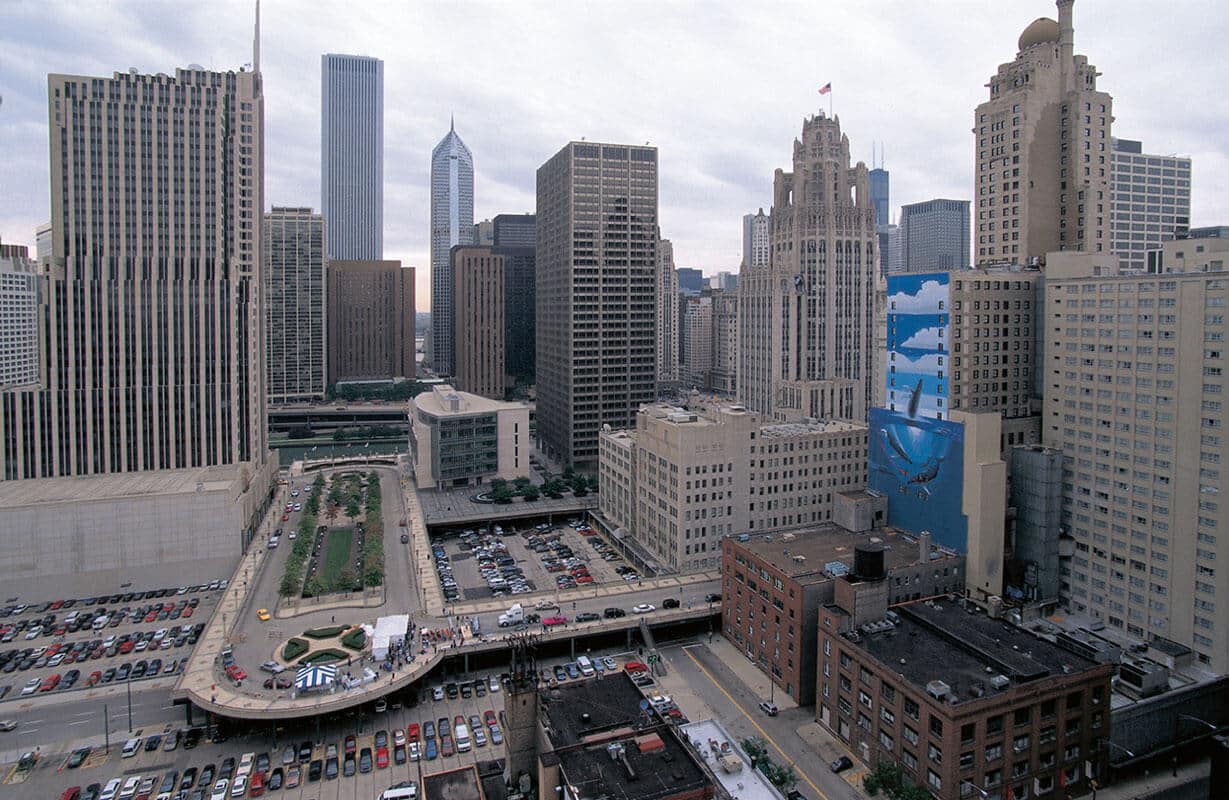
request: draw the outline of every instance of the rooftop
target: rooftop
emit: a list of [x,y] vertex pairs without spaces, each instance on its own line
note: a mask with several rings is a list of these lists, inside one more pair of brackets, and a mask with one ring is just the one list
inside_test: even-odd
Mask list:
[[811,434],[857,432],[866,433],[867,426],[851,422],[831,420],[810,420],[812,421],[777,423],[761,426],[759,432],[761,437],[776,438],[796,436]]
[[75,501],[80,502],[100,501],[117,498],[145,497],[231,490],[241,478],[239,466],[216,466],[211,467],[118,473],[90,476],[45,478],[22,480],[0,481],[0,509]]
[[961,607],[955,600],[944,599],[937,601],[918,601],[893,607],[887,621],[863,627],[845,636],[915,687],[936,696],[936,692],[953,705],[1000,693],[1015,687],[1051,677],[1102,669],[1108,678],[1111,668],[1070,652],[1022,628]]
[[753,769],[749,758],[725,728],[718,721],[709,719],[693,722],[679,728],[700,754],[701,758],[729,796],[741,800],[783,800],[782,795],[758,770]]
[[521,408],[529,409],[527,404],[497,401],[478,395],[460,391],[447,384],[435,385],[430,391],[418,394],[412,399],[415,407],[434,416],[459,416],[498,412],[502,410]]
[[423,778],[423,800],[484,800],[477,769],[472,765],[444,772],[428,775]]
[[[831,580],[834,576],[825,566],[837,561],[852,569],[855,546],[861,543],[883,543],[885,555],[885,567],[888,571],[918,562],[920,552],[917,540],[893,529],[886,528],[868,532],[852,533],[832,523],[825,523],[817,527],[784,533],[752,534],[746,542],[734,537],[729,539],[731,546],[742,549],[774,567],[782,573],[803,583]],[[946,551],[932,551],[932,559],[947,557]]]

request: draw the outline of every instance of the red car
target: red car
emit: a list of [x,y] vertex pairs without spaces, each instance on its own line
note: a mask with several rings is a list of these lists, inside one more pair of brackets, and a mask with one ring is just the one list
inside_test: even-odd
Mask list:
[[88,678],[85,685],[88,687],[92,687],[100,682],[102,678],[102,672],[96,670],[91,673]]
[[590,584],[594,582],[593,578],[586,574],[575,579],[578,584]]
[[409,740],[415,742],[420,740],[420,727],[419,723],[410,723],[407,727],[407,736]]
[[636,661],[628,661],[624,667],[625,671],[629,673],[642,672],[648,672],[648,667],[644,663]]
[[387,747],[381,747],[376,749],[376,756],[375,761],[377,769],[386,769],[389,765],[389,752]]
[[497,718],[494,711],[489,709],[484,712],[484,723],[488,726],[493,726],[497,724]]
[[233,664],[225,668],[225,674],[234,681],[241,681],[247,678],[247,673],[237,666]]
[[442,756],[448,757],[453,755],[455,751],[452,736],[443,736],[441,739],[441,743],[440,747]]
[[354,735],[347,735],[344,744],[345,749],[344,752],[348,755],[353,755],[356,751],[356,739]]
[[131,640],[123,642],[119,649],[120,654],[126,654],[131,653],[135,646],[135,642]]
[[57,673],[47,677],[40,686],[39,692],[47,692],[51,691],[57,687],[61,680],[61,675]]
[[183,618],[189,618],[194,614],[194,609],[192,606],[188,606],[182,611],[181,616]]
[[543,619],[542,624],[548,628],[562,625],[566,625],[568,620],[566,616],[551,616]]

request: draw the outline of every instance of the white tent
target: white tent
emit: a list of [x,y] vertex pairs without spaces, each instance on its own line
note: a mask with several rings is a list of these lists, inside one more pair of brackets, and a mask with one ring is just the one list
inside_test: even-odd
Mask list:
[[328,665],[302,667],[297,671],[295,685],[299,691],[306,691],[330,686],[336,678],[336,667]]
[[378,618],[372,636],[372,655],[378,662],[387,658],[390,647],[403,642],[409,625],[409,615],[392,615]]

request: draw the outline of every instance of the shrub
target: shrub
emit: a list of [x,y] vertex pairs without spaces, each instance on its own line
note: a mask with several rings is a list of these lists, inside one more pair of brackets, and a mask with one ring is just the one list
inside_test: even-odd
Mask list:
[[282,659],[286,661],[293,661],[305,653],[309,648],[309,643],[299,638],[291,638],[284,646],[282,650]]
[[317,640],[331,638],[339,635],[349,628],[345,625],[338,625],[334,626],[329,626],[310,629],[303,632],[304,636]]
[[350,658],[350,655],[344,651],[333,648],[330,648],[318,651],[302,659],[299,663],[300,666],[308,666],[320,664],[325,664],[343,660]]
[[357,651],[362,650],[366,643],[366,632],[360,627],[356,627],[341,638],[342,645],[349,649]]

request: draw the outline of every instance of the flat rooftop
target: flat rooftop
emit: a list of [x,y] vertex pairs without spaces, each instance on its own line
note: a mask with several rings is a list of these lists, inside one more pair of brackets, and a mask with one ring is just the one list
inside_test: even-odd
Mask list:
[[817,421],[776,423],[761,426],[759,432],[761,437],[778,438],[811,434],[832,433],[867,432],[867,426],[846,421],[824,420]]
[[101,501],[117,498],[131,498],[194,493],[198,491],[207,492],[228,490],[240,477],[240,468],[236,466],[217,466],[211,467],[119,473],[112,473],[103,475],[0,481],[0,508],[12,508],[56,503]]
[[[412,399],[415,407],[436,417],[463,416],[497,412],[503,410],[521,408],[530,409],[527,403],[515,403],[499,401],[482,396],[457,390],[452,386],[445,384],[435,386],[429,391],[418,394]],[[458,405],[455,409],[450,406],[454,402]]]
[[716,720],[708,719],[681,725],[680,730],[696,748],[709,770],[726,791],[729,797],[741,800],[783,800],[783,796],[767,779],[762,773],[752,767],[749,757],[739,746],[735,738]]
[[1004,692],[1012,688],[1054,676],[1111,668],[1070,652],[1018,626],[964,609],[954,599],[936,601],[919,601],[892,607],[896,620],[894,625],[886,621],[863,627],[845,636],[922,692],[933,682],[940,681],[948,687],[949,701],[957,704]]
[[472,765],[448,771],[424,776],[422,797],[426,800],[484,800],[477,769]]
[[[747,542],[740,541],[737,537],[729,539],[732,546],[742,549],[804,584],[833,579],[825,570],[826,563],[839,562],[852,569],[855,546],[862,543],[880,542],[884,545],[885,568],[889,570],[913,564],[919,560],[919,546],[916,540],[894,529],[886,528],[866,532],[852,533],[832,523],[825,523],[819,526],[781,533],[763,534],[752,534]],[[937,557],[942,558],[948,554],[940,550]],[[932,561],[936,557],[932,549]]]

